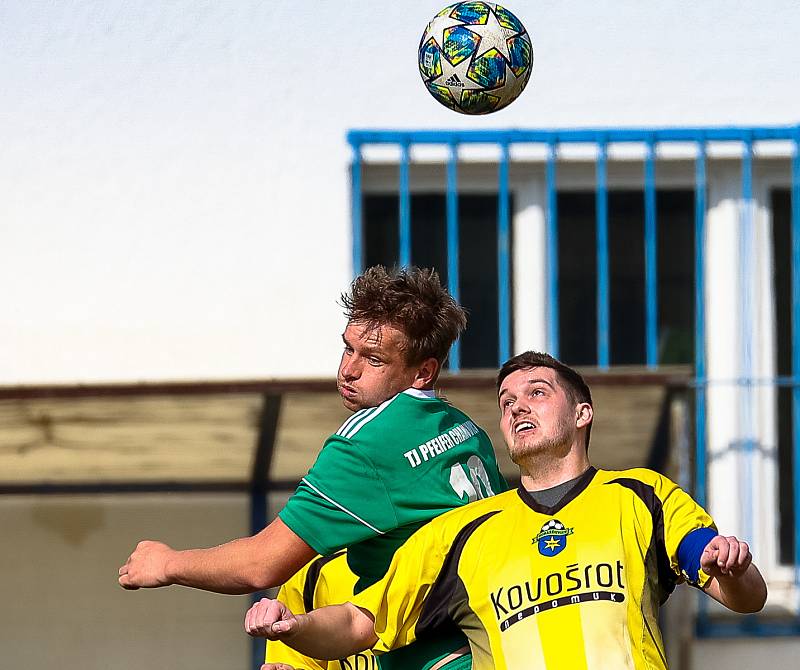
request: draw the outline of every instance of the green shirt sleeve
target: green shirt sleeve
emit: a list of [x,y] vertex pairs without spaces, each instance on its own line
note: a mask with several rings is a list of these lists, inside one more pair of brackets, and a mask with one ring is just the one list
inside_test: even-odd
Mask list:
[[358,445],[336,434],[328,438],[317,460],[279,515],[284,523],[321,555],[327,555],[341,549],[388,532],[397,526],[397,519],[385,485],[373,463]]

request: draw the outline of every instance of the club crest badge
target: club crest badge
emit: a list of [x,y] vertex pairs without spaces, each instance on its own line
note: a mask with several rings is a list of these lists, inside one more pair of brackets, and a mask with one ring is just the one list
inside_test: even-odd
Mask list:
[[561,522],[556,519],[551,519],[544,524],[541,530],[533,539],[533,543],[537,545],[540,554],[547,557],[555,556],[565,549],[567,544],[567,537],[573,533],[573,528],[566,528]]

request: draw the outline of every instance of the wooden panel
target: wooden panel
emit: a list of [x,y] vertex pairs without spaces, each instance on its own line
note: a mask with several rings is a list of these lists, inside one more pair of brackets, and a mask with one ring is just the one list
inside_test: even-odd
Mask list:
[[87,482],[190,480],[214,481],[249,480],[262,397],[256,393],[177,397],[84,398],[52,400],[8,400],[0,402],[0,483]]
[[339,394],[335,391],[327,393],[318,392],[308,393],[293,392],[284,394],[282,403],[271,473],[273,479],[287,480],[298,479],[304,476],[316,458],[326,439],[338,429],[350,413],[343,405]]
[[[85,482],[159,482],[163,481],[248,482],[250,477],[262,403],[260,393],[217,393],[213,394],[84,397],[41,399],[0,400],[0,484],[27,484]],[[618,469],[646,464],[665,392],[661,385],[627,386],[594,384],[595,416],[590,455],[597,466]],[[291,482],[300,480],[314,461],[326,438],[349,416],[336,392],[290,392],[283,393],[270,478]],[[490,434],[504,475],[515,481],[518,470],[508,457],[498,425],[499,416],[492,381],[469,385],[459,382],[449,387],[447,378],[443,382],[443,394]]]

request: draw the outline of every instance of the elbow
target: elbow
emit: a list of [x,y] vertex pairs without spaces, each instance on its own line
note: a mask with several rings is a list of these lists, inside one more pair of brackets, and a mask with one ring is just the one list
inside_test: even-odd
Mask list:
[[248,564],[241,576],[242,583],[247,588],[249,593],[260,591],[283,585],[304,563],[297,567],[280,563],[263,556],[259,556]]
[[762,580],[761,584],[750,593],[750,597],[737,603],[733,610],[741,614],[755,614],[763,610],[767,599],[767,590],[766,585]]
[[252,593],[265,590],[279,585],[283,582],[278,581],[267,566],[260,565],[256,566],[252,566],[240,576],[243,589],[245,589],[244,593]]
[[744,613],[753,614],[762,611],[766,603],[767,597],[767,591],[765,583],[762,588],[757,595],[753,600],[749,609]]

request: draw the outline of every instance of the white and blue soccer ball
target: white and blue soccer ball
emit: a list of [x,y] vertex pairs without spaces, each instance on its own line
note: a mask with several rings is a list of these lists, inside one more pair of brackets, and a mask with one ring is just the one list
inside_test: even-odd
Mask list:
[[487,114],[504,108],[517,98],[526,86],[533,68],[533,50],[530,38],[524,26],[514,14],[500,5],[487,2],[462,2],[446,7],[433,18],[426,28],[419,45],[418,58],[419,71],[428,90],[435,99],[452,110],[467,114]]

